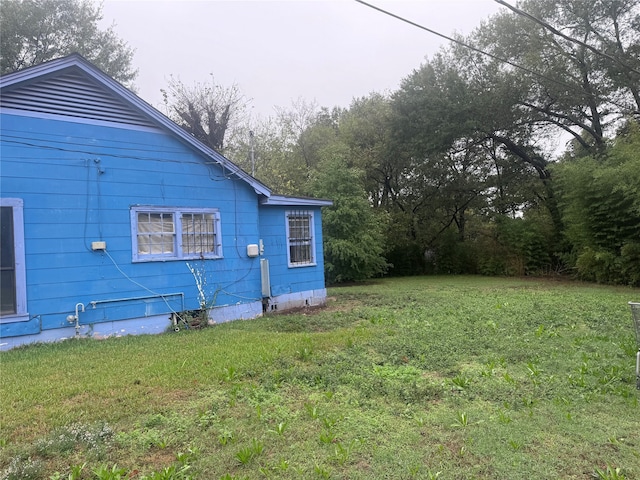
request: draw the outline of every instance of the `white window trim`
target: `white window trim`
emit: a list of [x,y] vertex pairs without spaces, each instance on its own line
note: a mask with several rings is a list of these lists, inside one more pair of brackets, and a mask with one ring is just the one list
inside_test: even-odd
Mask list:
[[[169,207],[147,206],[134,206],[130,208],[132,252],[132,262],[139,262],[169,261],[182,260],[211,259],[218,259],[223,257],[221,223],[219,210],[215,208],[189,208]],[[138,212],[159,213],[173,214],[174,230],[174,249],[173,253],[158,254],[138,254]],[[183,254],[182,236],[182,226],[181,217],[183,213],[186,214],[200,214],[205,213],[214,215],[214,230],[217,242],[215,252],[202,255],[187,255]]]
[[0,198],[0,206],[13,208],[13,222],[14,244],[15,266],[16,298],[16,313],[0,316],[0,323],[19,322],[29,320],[29,315],[27,311],[26,277],[25,254],[23,200],[18,198]]
[[[300,268],[316,266],[315,231],[314,216],[314,212],[310,210],[290,210],[285,212],[286,241],[287,249],[287,259],[289,268]],[[310,216],[310,230],[311,242],[310,247],[311,261],[304,263],[292,263],[291,258],[291,250],[289,226],[289,216],[292,215],[302,215],[301,214]]]

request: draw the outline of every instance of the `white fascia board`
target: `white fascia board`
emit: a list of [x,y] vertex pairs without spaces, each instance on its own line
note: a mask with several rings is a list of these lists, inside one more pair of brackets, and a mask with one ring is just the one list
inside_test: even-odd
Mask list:
[[272,195],[261,200],[261,205],[293,206],[313,206],[320,207],[333,205],[333,201],[325,199],[302,197],[298,197],[279,195]]
[[0,78],[0,88],[4,88],[27,81],[44,76],[75,65],[79,66],[79,62],[82,60],[87,61],[77,54],[72,54],[72,55],[26,68],[18,71],[3,75]]

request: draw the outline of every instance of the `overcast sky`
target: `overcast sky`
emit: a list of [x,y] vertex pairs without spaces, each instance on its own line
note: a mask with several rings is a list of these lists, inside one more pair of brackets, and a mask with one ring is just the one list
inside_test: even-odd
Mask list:
[[[115,33],[135,49],[134,64],[139,70],[136,84],[139,96],[158,108],[163,100],[159,89],[166,87],[169,76],[174,75],[187,85],[208,81],[210,73],[218,83],[228,87],[235,83],[251,102],[253,115],[264,117],[275,114],[274,106],[289,108],[294,100],[301,98],[324,107],[348,107],[354,97],[361,97],[373,92],[389,92],[397,89],[401,81],[446,43],[443,39],[367,7],[353,0],[291,0],[287,1],[201,0],[197,1],[105,0],[103,5],[104,25],[115,23]],[[494,0],[453,0],[389,1],[367,0],[372,4],[447,35],[458,33],[467,34],[500,8]]]

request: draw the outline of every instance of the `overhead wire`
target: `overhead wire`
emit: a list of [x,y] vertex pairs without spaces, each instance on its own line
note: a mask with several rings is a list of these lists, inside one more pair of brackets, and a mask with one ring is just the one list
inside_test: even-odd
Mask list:
[[569,36],[563,33],[548,23],[515,6],[511,5],[504,0],[493,0],[497,3],[511,10],[515,13],[531,20],[540,25],[554,34],[583,47],[598,55],[613,61],[632,72],[640,75],[640,71],[639,71],[628,65],[627,65],[619,59],[599,50],[596,48],[578,39]]
[[[16,139],[20,137],[13,137],[3,134],[1,135],[3,143],[18,145],[28,148],[33,148],[79,154],[131,160],[155,161],[165,163],[185,164],[215,166],[220,164],[216,162],[199,161],[183,159],[175,159],[159,158],[156,156],[142,156],[113,153],[107,152],[106,150],[102,151],[98,154],[87,145],[75,144],[88,148],[83,150],[74,146],[67,148],[63,146],[54,146],[35,143],[28,141],[23,141]],[[215,181],[233,180],[236,175],[231,173],[218,176],[214,179],[210,173],[209,177]],[[28,160],[32,157],[22,157],[9,155],[2,157],[7,158]],[[149,153],[155,153],[151,149]],[[42,156],[38,158],[42,161]],[[220,166],[224,172],[224,167]],[[51,159],[59,159],[55,157]]]
[[[577,90],[576,85],[569,84],[555,78],[549,77],[536,71],[504,58],[481,49],[463,41],[444,34],[401,16],[362,0],[354,0],[358,3],[391,17],[445,39],[449,41],[486,56],[502,63],[508,64],[513,67],[533,75],[538,78],[548,81],[572,90]],[[598,98],[593,93],[580,91],[593,98]]]

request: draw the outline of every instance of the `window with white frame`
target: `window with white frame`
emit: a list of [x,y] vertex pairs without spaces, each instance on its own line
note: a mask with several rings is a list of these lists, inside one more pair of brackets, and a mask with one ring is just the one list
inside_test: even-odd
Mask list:
[[26,277],[24,239],[23,204],[22,199],[12,198],[2,198],[0,202],[0,321],[19,321],[28,320],[26,297]]
[[290,211],[286,212],[286,227],[288,251],[288,260],[289,266],[300,266],[315,265],[315,260],[313,212],[301,210],[302,211]]
[[217,258],[222,256],[222,252],[220,228],[220,217],[218,209],[186,209],[162,207],[145,207],[141,206],[131,208],[132,238],[133,261],[142,261]]

